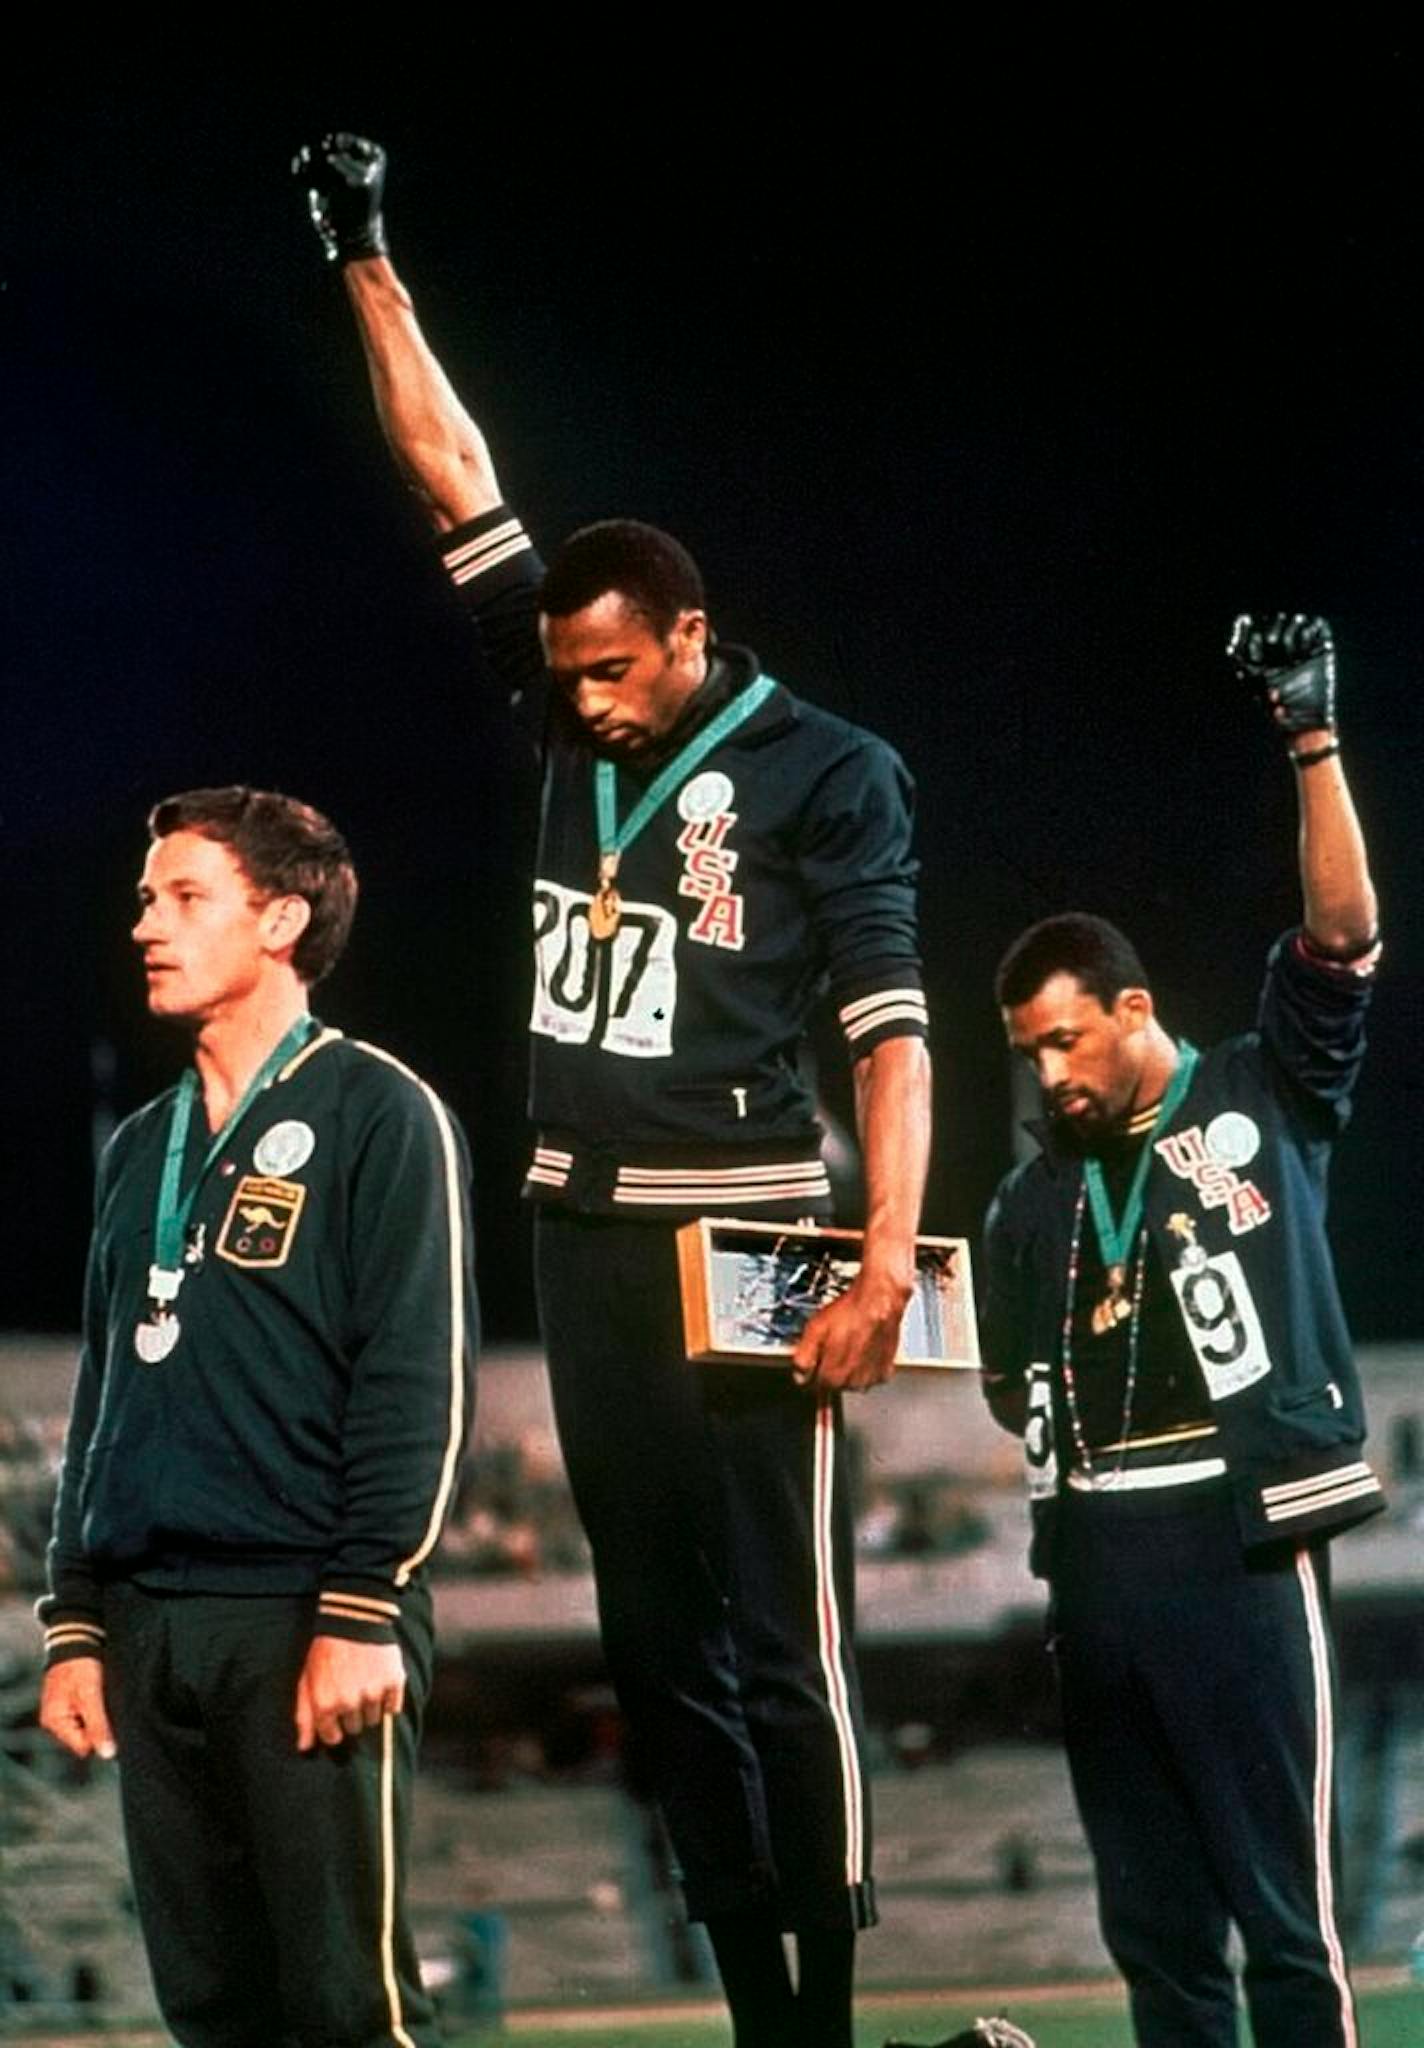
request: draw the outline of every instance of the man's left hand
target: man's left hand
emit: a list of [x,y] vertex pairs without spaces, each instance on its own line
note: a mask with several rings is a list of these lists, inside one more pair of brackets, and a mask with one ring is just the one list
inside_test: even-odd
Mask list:
[[405,1668],[398,1644],[372,1644],[319,1635],[312,1640],[297,1687],[295,1714],[298,1750],[308,1751],[318,1742],[332,1747],[402,1710],[405,1685]]
[[902,1322],[910,1290],[885,1277],[868,1274],[863,1268],[846,1292],[810,1319],[792,1355],[793,1373],[798,1383],[827,1392],[864,1390],[888,1380],[893,1375]]
[[1261,697],[1278,727],[1288,735],[1335,730],[1336,686],[1335,655],[1329,622],[1318,616],[1279,613],[1272,615],[1238,615],[1226,653],[1240,680]]

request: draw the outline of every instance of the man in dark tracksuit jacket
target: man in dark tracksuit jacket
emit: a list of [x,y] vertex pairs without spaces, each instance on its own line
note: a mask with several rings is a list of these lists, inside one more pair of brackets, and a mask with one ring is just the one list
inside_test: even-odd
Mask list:
[[1246,1995],[1258,2048],[1354,2048],[1355,2022],[1335,1904],[1334,1705],[1323,1543],[1383,1505],[1379,1482],[1362,1456],[1364,1405],[1325,1237],[1326,1168],[1359,1070],[1377,941],[1374,893],[1334,734],[1334,658],[1323,620],[1239,621],[1232,654],[1288,734],[1300,794],[1304,925],[1272,948],[1256,1030],[1200,1054],[1162,1031],[1133,949],[1111,925],[1077,915],[1047,920],[1018,939],[999,969],[998,993],[1011,1043],[1034,1063],[1049,1111],[1041,1155],[1006,1178],[987,1219],[984,1321],[985,1390],[997,1419],[1025,1436],[1037,1571],[1050,1579],[1069,1765],[1095,1862],[1104,1935],[1129,1984],[1137,2040],[1152,2047],[1236,2043],[1236,1997],[1225,1946],[1231,1921],[1244,1941]]
[[[526,1192],[537,1201],[537,1286],[561,1442],[593,1553],[608,1663],[668,1820],[691,1915],[706,1920],[742,2046],[849,2048],[854,1932],[874,1919],[858,1690],[850,1646],[852,1557],[837,1394],[887,1377],[909,1288],[928,1141],[926,1021],[916,948],[908,777],[884,743],[791,697],[743,650],[713,646],[696,565],[671,537],[632,521],[608,522],[573,536],[547,572],[501,494],[483,437],[442,377],[387,257],[377,204],[385,160],[373,144],[338,136],[298,159],[319,233],[343,271],[391,449],[441,534],[445,566],[472,610],[490,667],[538,718],[545,775],[534,911],[531,1104],[538,1131]],[[684,1356],[674,1226],[699,1213],[787,1218],[826,1214],[830,1193],[797,1050],[813,999],[828,981],[854,1065],[868,1192],[865,1256],[856,1285],[807,1327],[790,1375],[692,1367]],[[797,1933],[800,1967],[794,1993],[780,1942],[783,1927]]]
[[122,1124],[101,1161],[86,1292],[84,1341],[50,1546],[43,1725],[76,1754],[119,1755],[123,1811],[140,1918],[163,2014],[179,2041],[214,2048],[296,2039],[343,2045],[436,2040],[403,1911],[402,1882],[408,1803],[433,1647],[425,1565],[450,1500],[467,1421],[476,1323],[464,1140],[438,1096],[390,1055],[321,1027],[307,1010],[307,989],[336,962],[355,906],[355,879],[341,839],[320,815],[281,796],[239,789],[193,792],[157,806],[137,928],[153,1010],[194,1032],[196,1063],[179,1084]]

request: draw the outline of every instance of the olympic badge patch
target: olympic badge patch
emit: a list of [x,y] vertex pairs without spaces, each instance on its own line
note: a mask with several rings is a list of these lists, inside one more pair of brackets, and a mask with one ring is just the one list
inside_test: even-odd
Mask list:
[[265,1176],[287,1175],[298,1170],[308,1162],[315,1148],[316,1136],[310,1125],[300,1120],[286,1120],[271,1126],[257,1141],[253,1154],[253,1164],[259,1173]]
[[246,1268],[273,1268],[286,1264],[308,1191],[300,1184],[265,1176],[247,1175],[238,1182],[215,1248],[222,1259]]

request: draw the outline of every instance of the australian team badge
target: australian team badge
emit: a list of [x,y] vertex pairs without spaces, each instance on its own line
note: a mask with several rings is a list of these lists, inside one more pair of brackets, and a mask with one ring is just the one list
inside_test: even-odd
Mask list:
[[280,1267],[286,1263],[308,1191],[299,1183],[264,1175],[245,1175],[238,1182],[216,1243],[217,1256],[245,1268]]

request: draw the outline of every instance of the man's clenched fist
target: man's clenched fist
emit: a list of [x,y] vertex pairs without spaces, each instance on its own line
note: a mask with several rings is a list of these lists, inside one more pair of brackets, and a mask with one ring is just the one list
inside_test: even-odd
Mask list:
[[302,147],[293,160],[292,173],[306,189],[310,215],[329,261],[343,264],[362,258],[386,255],[387,247],[381,209],[387,158],[380,144],[342,131],[324,136],[319,143]]
[[401,1713],[407,1680],[400,1646],[393,1644],[376,1645],[323,1636],[314,1637],[298,1682],[294,1714],[298,1750],[307,1751],[319,1744],[334,1746],[379,1724],[384,1716]]
[[1263,698],[1277,725],[1288,734],[1335,729],[1336,661],[1329,623],[1319,616],[1276,614],[1268,617],[1238,616],[1226,652],[1240,679]]

